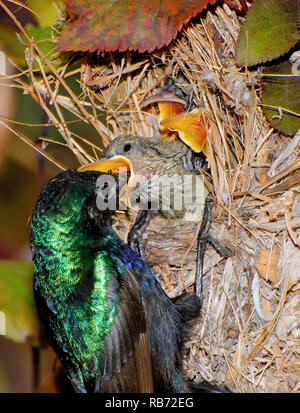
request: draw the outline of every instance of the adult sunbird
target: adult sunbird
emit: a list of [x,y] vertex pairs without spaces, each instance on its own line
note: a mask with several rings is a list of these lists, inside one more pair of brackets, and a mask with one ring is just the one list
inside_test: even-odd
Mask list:
[[[34,268],[34,292],[38,311],[49,341],[56,352],[70,381],[76,392],[188,392],[193,390],[193,385],[184,380],[181,370],[181,347],[185,322],[195,316],[199,308],[199,298],[192,294],[184,294],[171,301],[149,268],[138,255],[121,240],[110,226],[110,209],[100,208],[96,200],[112,181],[117,186],[116,179],[110,175],[90,171],[84,172],[69,170],[61,173],[50,181],[43,189],[34,208],[31,221],[31,243]],[[203,391],[215,391],[214,387],[203,385]]]

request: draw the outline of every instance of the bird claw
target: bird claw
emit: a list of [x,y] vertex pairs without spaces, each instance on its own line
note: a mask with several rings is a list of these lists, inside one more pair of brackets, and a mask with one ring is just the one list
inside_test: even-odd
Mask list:
[[150,221],[156,214],[156,212],[149,210],[144,210],[140,209],[137,216],[136,220],[133,225],[130,231],[128,236],[128,240],[127,245],[132,249],[143,259],[145,258],[145,255],[142,238],[143,234]]

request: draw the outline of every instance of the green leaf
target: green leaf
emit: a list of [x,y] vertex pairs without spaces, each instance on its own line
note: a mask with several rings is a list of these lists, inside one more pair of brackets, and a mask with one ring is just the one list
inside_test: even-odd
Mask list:
[[[58,37],[58,31],[51,29],[57,17],[58,9],[63,6],[62,1],[58,0],[51,2],[46,2],[38,0],[30,0],[27,5],[31,11],[23,9],[27,13],[24,18],[21,14],[20,22],[27,32],[30,37],[32,37],[43,53],[50,59],[57,51],[55,37]],[[27,37],[20,32],[17,27],[12,24],[12,20],[9,18],[11,20],[11,24],[1,24],[2,22],[0,19],[0,40],[1,46],[7,55],[15,62],[20,65],[25,66],[24,52],[29,43]],[[16,13],[16,17],[20,18],[20,13]]]
[[[264,70],[264,74],[277,75],[282,75],[280,76],[263,77],[262,94],[262,101],[264,105],[269,105],[275,107],[274,109],[263,107],[263,110],[270,124],[275,128],[287,135],[294,135],[300,127],[300,75],[293,74],[292,69],[292,64],[288,61],[267,67]],[[295,113],[293,114],[285,112],[285,110]],[[282,110],[275,109],[277,108]]]
[[10,58],[15,62],[20,65],[24,65],[25,62],[24,57],[24,45],[20,41],[16,34],[16,30],[14,28],[4,25],[0,24],[0,38],[1,48],[7,55]]
[[29,262],[5,261],[0,261],[0,309],[1,333],[5,332],[6,337],[18,343],[24,343],[28,340],[32,345],[36,346],[39,344],[40,332],[40,324],[34,300],[33,289],[33,265]]
[[[42,52],[50,59],[52,57],[48,55],[57,52],[56,47],[56,45],[53,40],[52,35],[52,31],[50,27],[49,26],[43,27],[45,26],[34,26],[30,24],[26,24],[25,28],[29,36],[31,36],[39,47]],[[24,41],[25,43],[25,38]]]
[[58,10],[62,8],[63,4],[62,0],[49,1],[37,0],[27,0],[27,6],[35,12],[34,16],[39,23],[40,27],[46,27],[52,24],[53,24],[54,20],[56,19]]
[[250,7],[246,16],[246,20],[242,27],[237,43],[236,60],[237,64],[241,66],[245,65],[248,51],[248,66],[255,65],[272,60],[286,53],[296,44],[300,41],[300,34],[299,30],[300,18],[300,0],[256,0],[252,6]]

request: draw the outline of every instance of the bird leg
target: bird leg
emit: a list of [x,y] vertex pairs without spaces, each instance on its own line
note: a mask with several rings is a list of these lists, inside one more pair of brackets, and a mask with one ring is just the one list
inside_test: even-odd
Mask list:
[[195,277],[195,285],[194,289],[196,294],[202,302],[202,280],[203,270],[204,256],[207,244],[208,243],[213,247],[220,256],[227,258],[232,255],[232,251],[225,247],[220,244],[220,242],[209,234],[212,218],[213,200],[208,196],[206,199],[202,222],[198,237],[197,246],[196,274]]
[[142,237],[143,233],[151,220],[156,214],[157,216],[157,211],[140,209],[138,213],[137,217],[129,233],[128,238],[128,243],[129,247],[133,249],[143,260],[145,255],[142,241]]
[[212,211],[213,201],[211,198],[207,197],[205,202],[205,206],[201,226],[198,237],[197,244],[197,252],[196,267],[195,284],[194,289],[196,294],[200,299],[202,303],[202,280],[203,268],[204,256],[208,239],[208,234],[210,227],[212,219]]
[[[211,236],[209,232],[212,219],[213,201],[211,197],[207,197],[205,203],[202,222],[197,241],[197,253],[196,266],[195,285],[194,289],[195,293],[200,299],[202,302],[202,281],[204,257],[207,244],[210,244],[220,256],[227,258],[232,255],[232,251],[226,247],[221,245],[220,241]],[[142,239],[142,235],[153,217],[157,216],[157,211],[140,209],[136,219],[128,235],[128,245],[143,259],[145,258],[145,254]]]
[[228,248],[223,245],[221,245],[220,241],[213,237],[209,234],[208,237],[207,241],[215,250],[221,257],[227,258],[233,255],[232,251]]

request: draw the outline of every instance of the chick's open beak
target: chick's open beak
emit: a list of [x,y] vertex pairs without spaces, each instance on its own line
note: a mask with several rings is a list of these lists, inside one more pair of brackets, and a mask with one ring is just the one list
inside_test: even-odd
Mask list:
[[206,118],[202,115],[200,110],[196,109],[190,112],[184,112],[184,109],[186,102],[171,92],[165,91],[154,95],[144,101],[140,107],[143,107],[153,103],[158,103],[159,111],[159,118],[160,136],[165,139],[171,140],[179,136],[180,139],[195,152],[202,152],[207,157],[207,131],[208,123]]
[[190,147],[196,152],[202,152],[207,156],[207,135],[205,127],[205,120],[198,110],[193,111],[188,113],[182,113],[175,116],[164,119],[161,120],[160,125],[161,128],[165,128],[176,131],[179,135],[182,141]]

